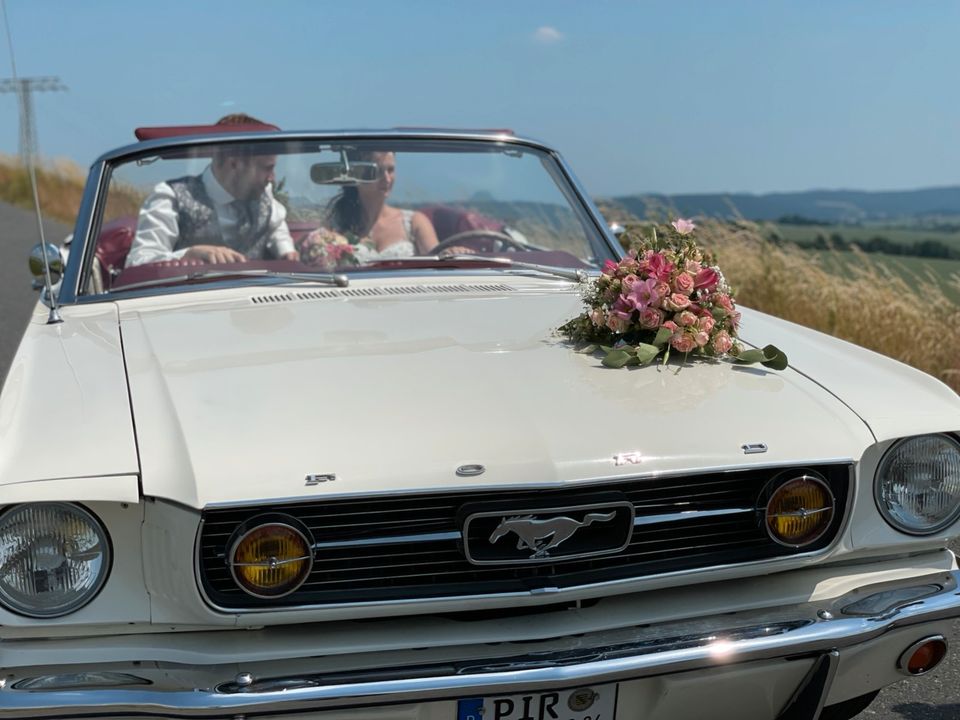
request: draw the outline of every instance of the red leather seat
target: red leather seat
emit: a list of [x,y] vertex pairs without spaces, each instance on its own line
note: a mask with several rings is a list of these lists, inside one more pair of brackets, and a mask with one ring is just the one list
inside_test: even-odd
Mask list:
[[133,239],[135,234],[137,221],[136,216],[131,215],[118,218],[102,226],[96,248],[95,254],[101,266],[104,278],[108,287],[110,279],[116,276],[122,270]]
[[461,232],[472,230],[492,230],[502,232],[505,227],[505,223],[477,212],[455,207],[443,205],[426,206],[420,209],[431,221],[437,234],[438,241],[442,241],[449,237]]

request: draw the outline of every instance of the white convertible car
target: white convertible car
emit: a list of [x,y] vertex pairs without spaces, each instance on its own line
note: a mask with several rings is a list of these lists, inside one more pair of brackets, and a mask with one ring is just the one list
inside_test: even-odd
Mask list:
[[141,142],[104,155],[93,165],[69,253],[47,249],[53,273],[13,362],[0,399],[0,718],[283,718],[290,720],[512,720],[808,719],[853,717],[883,686],[933,669],[945,656],[953,619],[960,617],[960,573],[946,542],[960,530],[960,399],[941,383],[904,365],[815,332],[743,308],[738,336],[746,347],[775,343],[790,359],[783,371],[710,359],[614,369],[572,348],[555,330],[582,311],[584,290],[622,250],[560,156],[546,145],[503,131],[280,132],[218,127],[144,129]]

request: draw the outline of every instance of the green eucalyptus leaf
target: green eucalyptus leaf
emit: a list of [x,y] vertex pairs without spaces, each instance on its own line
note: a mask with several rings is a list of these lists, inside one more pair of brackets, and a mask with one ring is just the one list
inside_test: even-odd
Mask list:
[[640,365],[645,365],[655,359],[661,351],[661,348],[655,345],[640,343],[636,348],[636,357]]
[[661,327],[658,331],[653,341],[653,345],[661,348],[669,341],[672,336],[672,332],[670,329]]
[[616,368],[621,368],[634,357],[623,348],[614,348],[602,359],[602,364],[607,367]]
[[764,354],[766,359],[761,363],[765,366],[778,371],[786,369],[788,365],[788,360],[785,353],[775,346],[771,345],[767,345],[763,349]]
[[751,364],[765,361],[767,359],[765,356],[763,351],[758,349],[743,350],[740,354],[733,357],[737,362],[745,364]]

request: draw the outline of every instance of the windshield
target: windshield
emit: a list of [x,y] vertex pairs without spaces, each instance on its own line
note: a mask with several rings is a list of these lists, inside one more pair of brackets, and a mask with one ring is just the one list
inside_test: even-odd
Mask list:
[[86,287],[88,294],[194,283],[205,279],[286,277],[312,273],[354,276],[371,271],[461,269],[508,270],[522,265],[587,270],[598,268],[612,254],[552,156],[537,149],[511,143],[452,140],[391,140],[307,141],[298,139],[207,144],[173,148],[112,166]]

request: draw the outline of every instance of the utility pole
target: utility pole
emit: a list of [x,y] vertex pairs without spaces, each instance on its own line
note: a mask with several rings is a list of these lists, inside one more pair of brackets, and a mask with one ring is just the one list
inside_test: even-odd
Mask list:
[[65,91],[68,89],[57,76],[45,76],[44,77],[8,78],[0,80],[0,93],[16,92],[18,98],[20,113],[19,144],[19,150],[22,162],[26,168],[36,154],[36,134],[35,130],[32,95],[33,92]]

